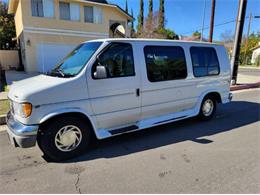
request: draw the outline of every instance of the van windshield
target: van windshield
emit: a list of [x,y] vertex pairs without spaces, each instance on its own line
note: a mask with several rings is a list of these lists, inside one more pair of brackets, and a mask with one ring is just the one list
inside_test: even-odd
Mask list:
[[80,45],[65,57],[62,62],[57,65],[57,66],[48,74],[52,76],[67,77],[72,77],[78,74],[89,60],[94,53],[95,53],[102,43],[103,42],[87,42],[89,43],[84,43]]

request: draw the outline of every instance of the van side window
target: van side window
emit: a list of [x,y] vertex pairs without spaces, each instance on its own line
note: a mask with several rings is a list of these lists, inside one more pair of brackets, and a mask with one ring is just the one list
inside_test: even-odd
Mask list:
[[[106,68],[107,72],[107,78],[123,77],[130,76],[134,76],[135,74],[134,67],[134,63],[133,52],[131,44],[125,43],[111,43],[105,50],[104,52],[99,55],[99,63],[101,63]],[[93,67],[92,72],[92,74],[95,70],[95,68],[98,64],[97,63],[97,61]]]
[[151,82],[155,82],[171,80],[184,79],[187,77],[187,70],[185,56],[184,51],[181,47],[177,46],[146,46],[144,49],[145,59],[146,63],[148,80]]
[[193,68],[193,72],[195,77],[209,76],[214,75],[218,75],[220,71],[219,64],[216,52],[214,48],[206,47],[191,47],[190,50],[192,60]]

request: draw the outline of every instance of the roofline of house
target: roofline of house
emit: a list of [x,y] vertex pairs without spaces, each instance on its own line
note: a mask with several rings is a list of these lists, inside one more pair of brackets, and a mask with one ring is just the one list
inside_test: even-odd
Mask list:
[[[123,15],[127,16],[128,20],[134,20],[134,19],[131,15],[126,12],[120,7],[118,5],[112,4],[107,4],[90,1],[84,0],[74,0],[76,1],[84,3],[87,3],[95,5],[100,5],[104,6],[111,7],[118,9],[118,11],[120,11]],[[17,8],[19,0],[9,0],[8,11],[9,14],[14,14]]]
[[115,4],[109,4],[109,3],[107,4],[95,2],[86,0],[77,0],[77,1],[85,3],[83,2],[85,2],[96,5],[101,5],[111,7],[117,8],[120,12],[127,16],[129,20],[133,20],[134,18],[128,13],[119,6]]
[[9,0],[8,7],[8,14],[14,14],[17,8],[18,4],[19,1],[17,0]]

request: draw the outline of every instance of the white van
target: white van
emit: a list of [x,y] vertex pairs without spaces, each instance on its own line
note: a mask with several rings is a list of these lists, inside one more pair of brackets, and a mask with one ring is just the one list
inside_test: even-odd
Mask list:
[[209,120],[214,114],[218,103],[227,103],[231,101],[232,97],[230,90],[231,73],[229,60],[224,46],[220,45],[197,42],[190,42],[159,40],[133,39],[104,39],[86,42],[81,44],[60,63],[51,72],[18,82],[11,86],[9,97],[11,109],[7,117],[8,131],[11,142],[16,146],[25,148],[33,146],[37,143],[45,155],[55,160],[60,160],[73,157],[85,151],[88,147],[92,135],[99,139],[106,138],[124,133],[131,132],[199,115],[202,120]]

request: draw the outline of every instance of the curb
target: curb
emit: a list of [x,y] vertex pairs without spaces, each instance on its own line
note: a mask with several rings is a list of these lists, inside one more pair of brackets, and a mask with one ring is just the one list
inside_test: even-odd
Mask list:
[[6,115],[0,115],[0,125],[5,125],[6,123]]
[[230,87],[230,91],[244,90],[245,89],[256,88],[260,87],[260,82],[256,82],[258,83],[243,84],[234,85]]

